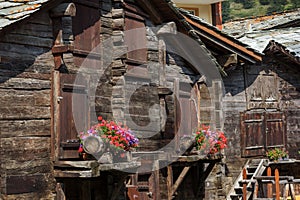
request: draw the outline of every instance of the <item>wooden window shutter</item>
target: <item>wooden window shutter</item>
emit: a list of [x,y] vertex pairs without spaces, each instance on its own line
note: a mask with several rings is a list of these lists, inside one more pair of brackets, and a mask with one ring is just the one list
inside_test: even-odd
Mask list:
[[266,147],[267,149],[271,148],[280,147],[285,147],[287,139],[286,129],[286,122],[284,113],[282,112],[276,111],[278,112],[267,112],[265,113],[266,119],[265,121],[266,125]]
[[196,106],[197,104],[197,100],[193,97],[195,92],[194,88],[191,88],[191,85],[188,83],[179,82],[179,87],[178,94],[174,94],[180,99],[177,99],[176,106],[176,123],[178,126],[178,130],[177,134],[180,138],[181,137],[185,135],[192,135],[192,133],[197,127],[198,122]]
[[259,156],[264,155],[264,146],[265,136],[264,134],[265,130],[264,121],[264,117],[263,113],[250,113],[244,112],[246,113],[241,113],[241,137],[242,157]]
[[60,118],[59,143],[60,143],[59,158],[62,159],[74,159],[79,158],[78,151],[79,144],[78,137],[78,133],[81,131],[87,130],[88,126],[88,118],[89,114],[88,103],[88,97],[86,85],[83,80],[79,83],[74,84],[75,76],[76,75],[62,74],[60,76],[61,89],[60,90],[60,114],[59,112]]
[[[126,44],[128,48],[127,59],[132,62],[141,63],[146,63],[147,61],[147,46],[146,30],[144,22],[140,17],[135,18],[131,16],[131,17],[126,16],[125,21],[125,30],[128,32],[125,32],[125,44]],[[134,15],[137,16],[139,15]]]
[[287,138],[286,131],[286,122],[284,113],[279,111],[271,112],[255,112],[250,111],[241,113],[241,149],[242,157],[261,156],[265,155],[265,153],[268,149],[278,147],[285,147]]
[[[72,22],[73,26],[74,44],[74,52],[73,50],[74,58],[74,64],[79,67],[92,50],[97,47],[100,43],[100,39],[101,33],[100,35],[101,27],[100,29],[101,24],[100,15],[100,1],[96,0],[90,0],[88,1],[79,1],[75,2],[76,8],[76,14],[73,18]],[[93,56],[100,57],[97,52],[93,52]]]

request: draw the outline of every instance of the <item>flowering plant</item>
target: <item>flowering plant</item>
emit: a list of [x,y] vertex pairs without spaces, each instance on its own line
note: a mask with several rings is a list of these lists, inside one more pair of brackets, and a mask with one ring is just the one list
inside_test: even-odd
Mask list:
[[288,151],[286,151],[283,147],[282,149],[278,148],[273,148],[275,149],[272,149],[266,152],[266,157],[267,155],[268,159],[277,161],[278,160],[281,158],[287,158],[288,156]]
[[119,123],[119,124],[113,121],[108,121],[104,120],[100,115],[98,118],[99,123],[91,127],[88,131],[79,133],[80,145],[78,152],[83,152],[83,142],[87,137],[92,136],[99,136],[106,143],[107,143],[116,148],[116,150],[123,150],[128,151],[132,149],[132,148],[136,148],[138,145],[139,140],[134,135],[131,130],[127,127]]
[[208,153],[213,154],[218,152],[223,149],[227,146],[227,139],[222,131],[211,131],[209,126],[204,126],[203,124],[203,126],[197,129],[195,139],[196,143],[196,147],[198,150],[203,149],[205,150],[206,148],[208,151]]

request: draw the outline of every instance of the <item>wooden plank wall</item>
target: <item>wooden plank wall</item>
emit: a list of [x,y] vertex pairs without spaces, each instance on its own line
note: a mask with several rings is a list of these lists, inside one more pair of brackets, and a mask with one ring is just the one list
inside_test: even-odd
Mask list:
[[4,199],[27,199],[44,198],[52,198],[52,188],[53,178],[51,178],[52,168],[50,160],[50,128],[51,124],[50,119],[50,95],[51,85],[50,80],[51,74],[50,72],[53,67],[53,58],[50,50],[53,42],[52,33],[52,29],[48,13],[43,13],[40,17],[23,24],[9,33],[0,38],[0,142],[1,150],[0,154],[1,164],[0,192]]

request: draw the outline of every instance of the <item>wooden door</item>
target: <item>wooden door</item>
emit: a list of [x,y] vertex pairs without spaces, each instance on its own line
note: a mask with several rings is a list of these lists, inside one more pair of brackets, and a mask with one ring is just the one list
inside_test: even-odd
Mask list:
[[240,117],[241,125],[241,151],[242,157],[261,156],[265,155],[266,150],[270,148],[279,147],[285,147],[286,143],[286,125],[284,113],[279,111],[271,112],[261,112],[247,111],[243,113],[242,112]]
[[59,146],[60,144],[59,157],[61,159],[74,159],[79,158],[78,151],[79,144],[78,137],[78,133],[82,131],[87,130],[88,126],[88,115],[89,111],[88,106],[88,97],[86,87],[86,83],[82,82],[74,84],[75,75],[65,74],[61,74],[60,77],[61,88],[60,89],[60,96],[59,100],[60,108],[59,114],[60,118],[59,133]]
[[89,54],[90,63],[89,61],[89,67],[95,67],[96,69],[98,63],[94,60],[100,59],[100,53],[102,52],[98,52],[94,49],[100,44],[100,38],[101,34],[100,33],[101,29],[100,16],[100,1],[96,0],[91,0],[87,1],[75,1],[76,9],[76,14],[73,18],[72,24],[74,39],[74,49],[73,53],[74,57],[74,64],[79,67]]
[[196,89],[192,88],[191,84],[187,83],[181,82],[180,83],[178,79],[175,79],[174,84],[175,106],[174,104],[175,109],[174,114],[175,112],[175,129],[176,147],[174,148],[178,149],[181,142],[182,137],[188,136],[192,136],[192,133],[196,130],[198,123],[197,111],[196,108],[197,108]]

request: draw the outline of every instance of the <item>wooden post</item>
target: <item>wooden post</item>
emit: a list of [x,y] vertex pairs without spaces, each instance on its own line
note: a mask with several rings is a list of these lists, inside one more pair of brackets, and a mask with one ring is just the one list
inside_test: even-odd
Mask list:
[[293,183],[289,183],[289,190],[290,188],[289,192],[290,190],[290,195],[292,199],[292,200],[296,200],[296,195],[295,194],[294,187]]
[[275,169],[275,181],[276,195],[276,200],[280,200],[280,192],[279,177],[279,173],[278,169]]
[[253,199],[256,199],[258,194],[258,189],[259,186],[258,183],[257,179],[254,186],[254,190]]
[[66,198],[63,190],[60,183],[57,183],[56,186],[56,191],[57,195],[56,193],[56,199],[59,200],[66,200]]
[[176,78],[174,80],[174,116],[175,114],[174,119],[175,139],[175,150],[176,152],[179,148],[179,132],[181,120],[180,102],[179,95],[179,80],[180,79]]
[[243,181],[244,179],[243,186],[243,200],[246,200],[247,198],[247,184],[245,180],[247,179],[247,171],[244,167],[243,172]]
[[172,167],[173,166],[169,165],[167,167],[167,186],[168,196],[168,200],[171,200],[172,198],[172,192],[173,178],[173,174]]
[[[267,198],[272,198],[273,194],[272,188],[272,186],[273,188],[272,183],[268,183],[267,186]],[[267,169],[267,176],[271,176],[271,169],[269,166]]]

